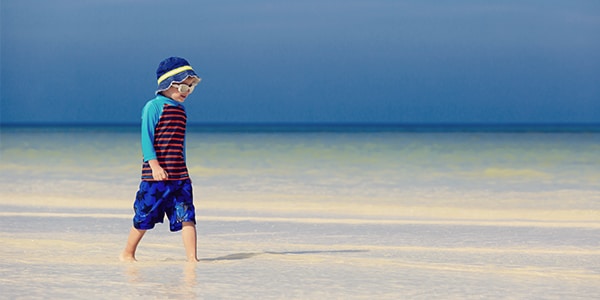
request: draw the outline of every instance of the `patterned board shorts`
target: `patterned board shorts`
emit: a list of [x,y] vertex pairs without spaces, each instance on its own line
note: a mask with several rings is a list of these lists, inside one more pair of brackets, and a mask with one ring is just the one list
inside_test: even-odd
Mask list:
[[170,222],[170,230],[174,232],[182,229],[182,222],[195,222],[195,208],[193,204],[193,198],[191,180],[187,179],[185,180],[163,181],[141,181],[134,203],[134,208],[135,214],[133,220],[133,225],[136,229],[145,230],[154,228],[156,223],[163,223],[165,214]]

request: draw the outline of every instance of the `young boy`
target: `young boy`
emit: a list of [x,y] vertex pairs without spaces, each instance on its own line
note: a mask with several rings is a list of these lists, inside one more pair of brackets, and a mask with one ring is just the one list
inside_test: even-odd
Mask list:
[[155,98],[147,102],[142,111],[142,121],[141,140],[143,159],[141,182],[134,204],[134,213],[133,224],[125,248],[119,257],[123,261],[135,261],[135,253],[138,245],[147,230],[152,229],[156,223],[162,223],[166,213],[170,223],[171,232],[182,231],[183,242],[188,261],[198,262],[197,253],[197,243],[195,213],[195,208],[193,202],[192,187],[186,164],[185,149],[186,113],[182,104],[201,80],[186,60],[178,57],[170,57],[160,62],[157,72],[158,87]]

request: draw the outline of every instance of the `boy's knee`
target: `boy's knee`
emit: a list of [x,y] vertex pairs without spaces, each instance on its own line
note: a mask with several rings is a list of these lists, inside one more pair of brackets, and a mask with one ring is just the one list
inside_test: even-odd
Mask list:
[[187,222],[182,222],[182,226],[184,227],[189,226],[194,226],[196,225],[195,222],[191,221],[185,221]]

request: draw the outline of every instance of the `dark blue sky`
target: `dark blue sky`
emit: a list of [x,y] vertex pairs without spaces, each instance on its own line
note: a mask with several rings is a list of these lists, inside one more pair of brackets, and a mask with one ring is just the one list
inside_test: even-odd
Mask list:
[[94,0],[3,0],[0,5],[1,19],[1,123],[53,122],[132,123],[139,121],[141,108],[154,94],[156,83],[155,71],[159,60],[172,55],[186,57],[204,80],[186,103],[190,122],[500,122],[600,122],[600,1],[569,0],[447,1],[410,0],[268,1],[226,0],[212,1]]

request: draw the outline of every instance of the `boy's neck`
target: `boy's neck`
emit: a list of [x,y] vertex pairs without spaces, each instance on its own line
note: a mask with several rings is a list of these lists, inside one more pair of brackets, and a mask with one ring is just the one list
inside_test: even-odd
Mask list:
[[164,95],[165,94],[159,93],[158,96],[160,96],[166,99],[167,99],[174,104],[181,104],[181,102],[175,100],[169,97]]

